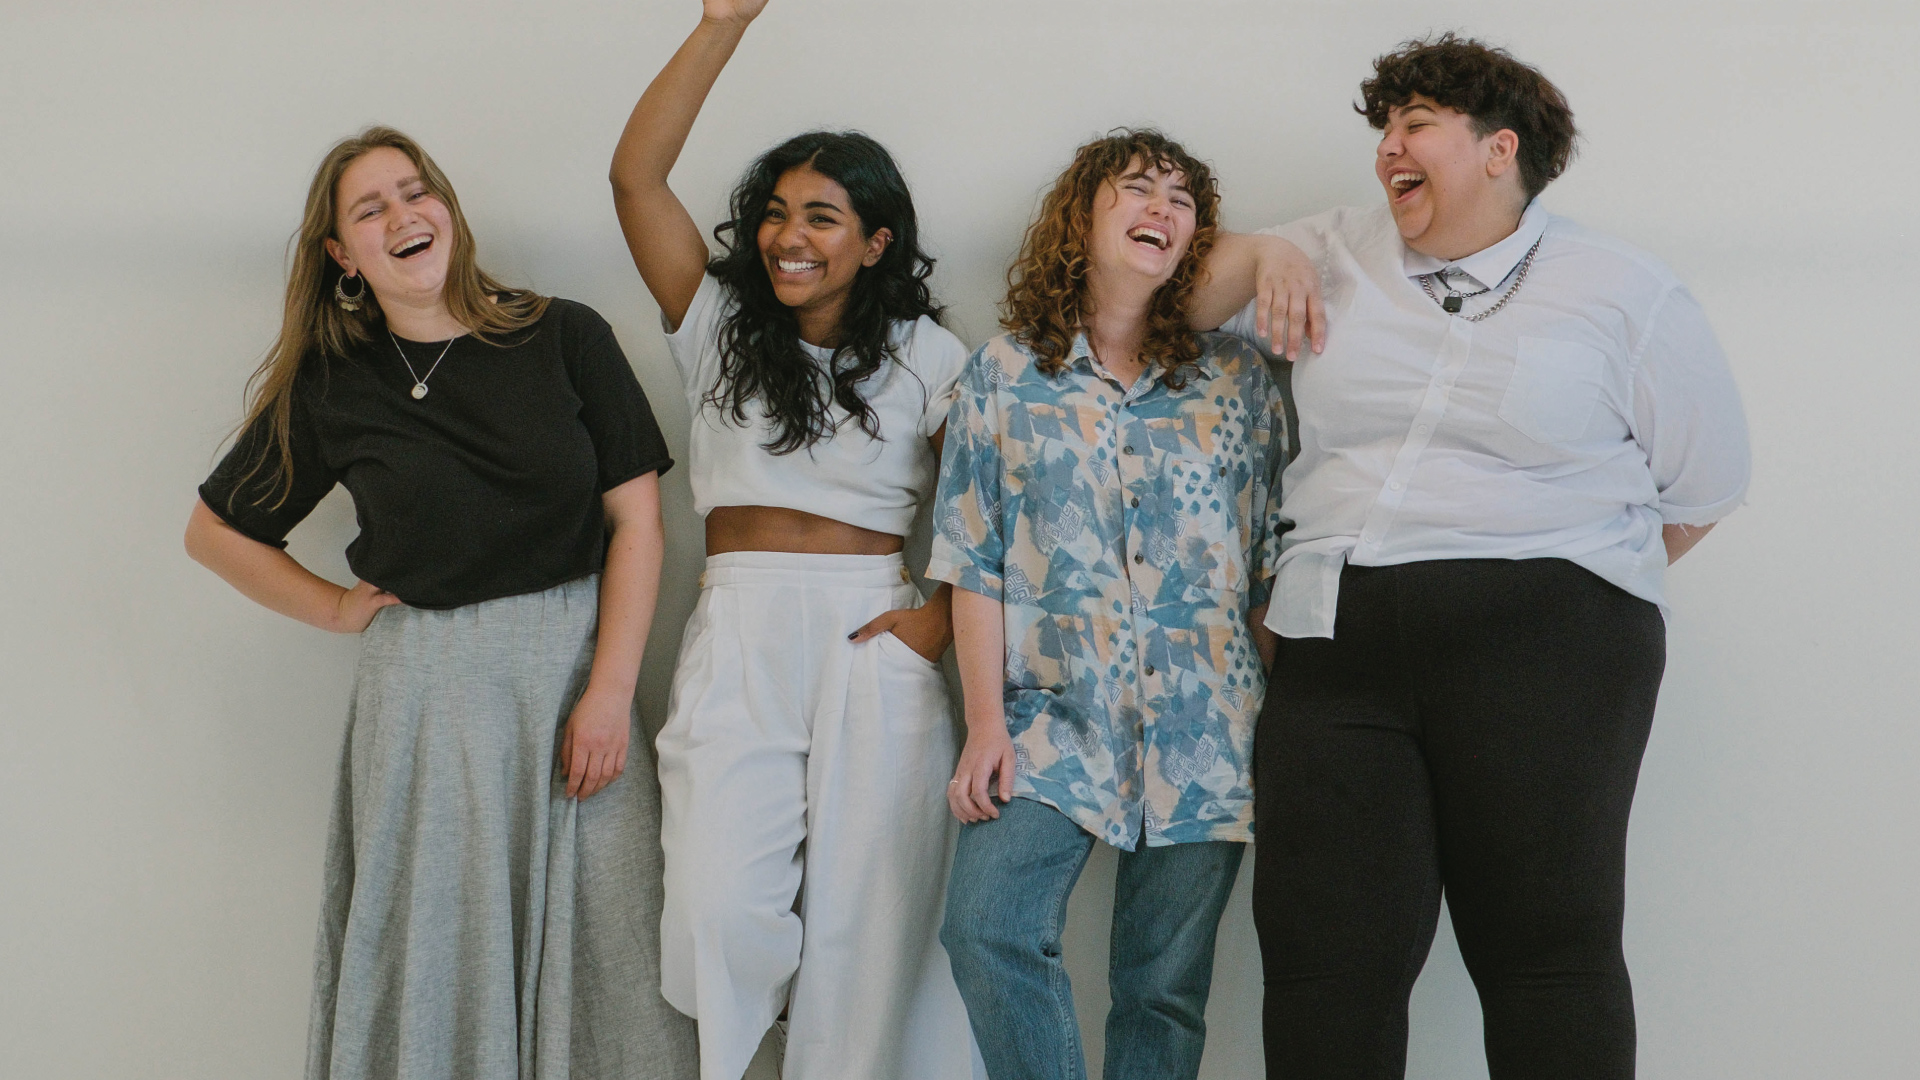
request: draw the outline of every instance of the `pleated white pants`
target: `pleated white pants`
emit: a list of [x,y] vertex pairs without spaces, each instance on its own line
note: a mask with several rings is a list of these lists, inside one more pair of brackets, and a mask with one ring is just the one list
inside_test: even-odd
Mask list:
[[669,1004],[698,1020],[702,1080],[739,1080],[771,1023],[784,1008],[790,1019],[784,1080],[978,1080],[985,1076],[943,948],[937,941],[954,830],[944,791],[958,753],[952,708],[940,670],[890,634],[856,645],[846,636],[883,611],[922,603],[900,557],[741,552],[710,557],[677,664],[667,722],[658,738],[666,896],[662,920],[662,992]]

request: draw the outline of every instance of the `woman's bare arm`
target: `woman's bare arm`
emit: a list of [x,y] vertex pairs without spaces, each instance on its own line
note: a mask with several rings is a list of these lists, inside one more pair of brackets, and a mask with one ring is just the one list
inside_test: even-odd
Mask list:
[[677,328],[698,290],[709,254],[702,232],[668,185],[668,178],[705,99],[752,20],[758,15],[767,0],[705,0],[701,22],[644,92],[632,112],[616,148],[610,172],[617,214],[636,267],[672,327]]
[[1669,566],[1676,562],[1696,545],[1717,523],[1710,523],[1705,525],[1692,525],[1668,524],[1664,525],[1662,538],[1667,554]]
[[624,773],[629,747],[630,716],[639,670],[656,605],[664,548],[657,473],[646,473],[603,494],[603,504],[610,533],[599,589],[599,616],[595,656],[586,689],[572,711],[563,736],[559,760],[567,778],[567,795],[583,799],[596,793]]
[[363,581],[348,589],[315,575],[282,550],[247,537],[226,523],[197,498],[184,537],[189,556],[221,577],[242,594],[269,609],[321,629],[341,633],[362,632],[380,608],[400,602],[396,596]]
[[1272,351],[1297,359],[1309,343],[1315,352],[1323,351],[1328,327],[1318,270],[1296,244],[1270,235],[1221,233],[1205,261],[1205,271],[1192,294],[1188,323],[1196,330],[1214,330],[1228,321],[1251,301],[1256,301],[1256,334],[1272,343]]
[[1004,607],[999,599],[962,589],[953,590],[952,616],[956,654],[962,682],[966,740],[947,795],[954,815],[965,823],[997,818],[1000,810],[992,803],[996,791],[1003,804],[1014,796],[1014,753],[1004,712],[1005,658]]

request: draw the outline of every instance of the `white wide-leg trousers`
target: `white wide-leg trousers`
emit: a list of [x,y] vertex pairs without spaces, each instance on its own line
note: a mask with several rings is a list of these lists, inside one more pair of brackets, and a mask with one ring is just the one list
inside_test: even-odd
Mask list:
[[921,604],[900,557],[741,552],[710,557],[679,656],[666,724],[658,737],[666,895],[662,919],[662,992],[669,1004],[698,1020],[702,1080],[739,1080],[771,1023],[784,1007],[790,1017],[784,1080],[974,1080],[985,1077],[939,934],[954,826],[944,795],[958,752],[950,701],[939,669],[890,634],[856,645],[846,636],[886,610]]

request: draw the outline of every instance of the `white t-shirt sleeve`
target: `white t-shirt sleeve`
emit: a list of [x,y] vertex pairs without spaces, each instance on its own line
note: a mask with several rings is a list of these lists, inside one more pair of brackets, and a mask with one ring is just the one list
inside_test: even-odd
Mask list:
[[[1326,248],[1322,232],[1322,224],[1328,216],[1324,214],[1258,230],[1252,235],[1277,236],[1293,243],[1316,262],[1323,262]],[[1271,358],[1280,358],[1281,353],[1271,348],[1271,343],[1257,334],[1256,307],[1258,303],[1257,297],[1219,328],[1220,332],[1232,335],[1252,345]]]
[[1752,466],[1744,410],[1725,355],[1698,303],[1683,286],[1674,285],[1656,309],[1634,372],[1634,426],[1658,492],[1663,521],[1668,524],[1706,525],[1724,517],[1743,503]]
[[[703,274],[701,283],[678,328],[666,334],[669,351],[681,373],[688,396],[703,395],[712,388],[719,360],[718,336],[722,322],[733,306],[724,288],[718,280],[709,274]],[[665,316],[663,312],[662,323],[665,330]]]
[[932,438],[946,422],[957,393],[957,383],[969,359],[969,352],[958,337],[923,315],[916,324],[911,347],[913,355],[912,368],[926,388],[927,401],[920,420],[918,434],[924,438]]

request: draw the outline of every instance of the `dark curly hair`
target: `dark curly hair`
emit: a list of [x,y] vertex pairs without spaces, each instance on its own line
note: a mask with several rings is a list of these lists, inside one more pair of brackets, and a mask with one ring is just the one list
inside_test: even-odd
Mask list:
[[1197,360],[1200,346],[1187,318],[1192,294],[1217,235],[1220,196],[1209,166],[1154,129],[1117,129],[1077,149],[1074,159],[1048,191],[1008,274],[1009,287],[1001,325],[1035,354],[1042,370],[1054,375],[1064,368],[1087,312],[1087,276],[1090,266],[1086,247],[1095,197],[1102,185],[1123,175],[1132,162],[1181,173],[1195,204],[1196,227],[1186,252],[1173,275],[1152,294],[1142,351],[1173,387],[1181,385],[1178,369]]
[[1577,134],[1572,112],[1562,92],[1534,68],[1518,61],[1505,50],[1448,32],[1435,39],[1408,41],[1373,62],[1374,76],[1361,83],[1362,102],[1354,107],[1376,129],[1385,129],[1390,111],[1406,104],[1418,93],[1469,116],[1480,138],[1505,128],[1514,131],[1519,140],[1517,158],[1529,200],[1562,174],[1574,155]]
[[[857,386],[891,358],[890,332],[895,321],[942,316],[927,284],[935,262],[920,249],[916,215],[909,188],[888,152],[874,139],[857,132],[814,131],[795,136],[765,153],[751,165],[730,198],[730,219],[715,227],[714,236],[726,249],[707,268],[736,302],[719,330],[720,372],[705,401],[730,412],[736,423],[747,423],[747,403],[758,400],[778,433],[763,447],[775,455],[791,453],[831,438],[838,426],[830,411],[836,403],[872,438],[880,438],[877,417]],[[885,227],[893,236],[876,264],[858,269],[829,364],[830,385],[823,385],[816,362],[802,348],[795,312],[777,299],[757,242],[757,234],[780,176],[803,165],[839,183],[846,190],[863,237]]]

